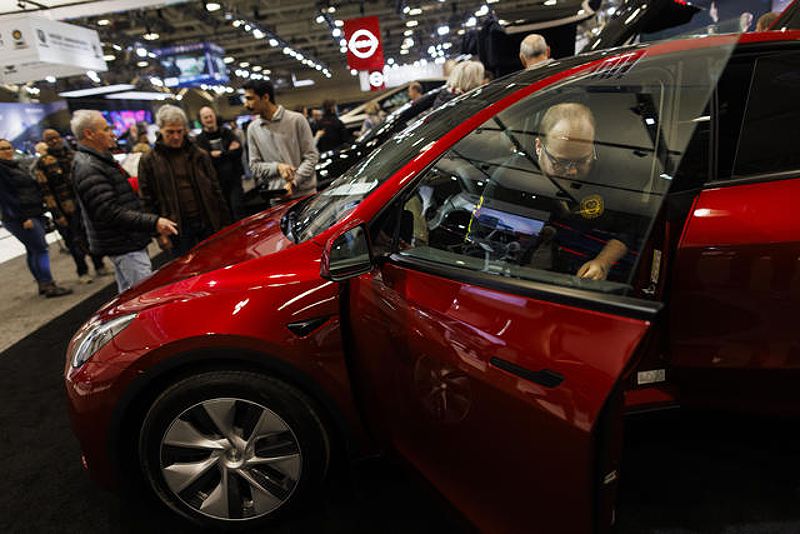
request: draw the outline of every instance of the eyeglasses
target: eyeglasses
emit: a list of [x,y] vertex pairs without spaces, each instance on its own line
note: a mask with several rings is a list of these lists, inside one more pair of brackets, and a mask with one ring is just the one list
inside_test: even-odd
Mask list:
[[582,169],[587,167],[597,160],[596,147],[592,143],[592,154],[584,158],[578,159],[559,158],[551,154],[544,143],[541,144],[542,148],[555,172],[566,172],[572,169]]

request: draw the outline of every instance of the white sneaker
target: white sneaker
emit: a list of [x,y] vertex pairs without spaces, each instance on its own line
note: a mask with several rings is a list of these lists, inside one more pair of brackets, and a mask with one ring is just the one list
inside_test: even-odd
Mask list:
[[82,284],[88,284],[93,283],[93,278],[88,275],[89,274],[85,274],[80,276],[79,275],[78,282]]

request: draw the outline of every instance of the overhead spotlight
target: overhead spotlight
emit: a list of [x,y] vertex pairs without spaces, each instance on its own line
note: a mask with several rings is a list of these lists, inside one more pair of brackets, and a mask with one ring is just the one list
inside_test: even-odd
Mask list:
[[250,66],[250,63],[245,61],[239,63],[239,66],[243,68]]
[[221,6],[219,3],[215,2],[206,2],[205,5],[205,9],[210,12],[214,12],[219,10],[220,8],[221,10]]
[[138,57],[146,57],[148,53],[146,49],[139,47],[137,47],[135,52]]
[[230,64],[234,62],[235,60],[235,58],[231,56],[227,56],[223,60],[225,64]]
[[391,57],[387,59],[386,63],[389,65],[390,65],[394,64],[395,60]]
[[273,47],[277,47],[279,44],[278,40],[271,38],[269,41],[269,45]]
[[[481,17],[486,15],[490,12],[488,6],[484,4],[474,13],[476,17]],[[550,1],[552,0],[547,0]]]
[[292,50],[288,47],[284,47],[282,51],[285,55],[289,55],[291,51]]
[[340,52],[343,53],[347,53],[348,48],[346,46],[342,46],[341,48],[340,46]]
[[236,27],[236,28],[240,27],[243,23],[244,22],[238,19],[232,22],[232,26]]
[[260,72],[263,68],[262,66],[256,65],[257,66],[253,66],[251,70],[255,72]]
[[557,4],[557,0],[546,0],[543,5],[550,6],[552,6]]
[[418,8],[413,8],[407,13],[411,16],[418,16],[418,15],[422,14],[422,9]]
[[324,16],[323,15],[319,15],[315,18],[315,22],[319,24],[323,23],[325,20]]
[[114,61],[116,58],[116,56],[112,54],[107,54],[103,56],[103,59],[106,61]]
[[350,69],[351,76],[352,75],[354,76],[358,75],[358,70],[356,69]]
[[406,26],[410,28],[418,26],[418,24],[419,24],[417,20],[410,20],[406,22]]
[[336,8],[333,6],[329,6],[327,9],[328,13],[332,13],[331,14],[336,12]]
[[97,21],[97,25],[102,26],[106,26],[111,24],[111,21],[108,19],[102,18],[104,19],[100,19]]
[[253,37],[256,39],[261,39],[265,38],[266,34],[265,36],[264,32],[259,29],[254,29],[253,32]]
[[442,25],[437,28],[437,31],[438,35],[443,36],[449,33],[450,29],[448,25]]
[[146,61],[138,61],[136,65],[141,68],[147,67],[150,64]]
[[345,39],[341,39],[339,42],[340,46],[342,47],[346,47],[347,45],[347,40]]
[[341,36],[342,34],[342,30],[339,28],[334,28],[332,31],[332,33],[333,37],[337,38]]
[[122,51],[122,47],[121,46],[117,44],[113,44],[112,47],[114,50],[118,51]]
[[410,29],[404,31],[403,35],[407,37],[412,36],[414,32]]
[[400,52],[401,55],[405,55],[409,53],[409,50],[407,49],[401,49]]
[[151,41],[157,40],[161,37],[160,36],[157,32],[148,32],[143,35],[144,40]]
[[334,21],[335,26],[338,27],[342,27],[344,26],[344,22],[342,20],[338,19]]
[[475,27],[477,23],[477,19],[473,16],[474,17],[469,17],[465,23],[465,26],[468,27]]
[[245,24],[244,29],[246,32],[250,32],[252,28],[253,27],[249,24]]
[[405,6],[403,9],[403,13],[406,14],[408,14],[411,8],[409,6]]

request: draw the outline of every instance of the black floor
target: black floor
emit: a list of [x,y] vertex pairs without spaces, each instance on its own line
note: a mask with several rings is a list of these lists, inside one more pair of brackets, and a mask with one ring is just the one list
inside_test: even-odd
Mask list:
[[[617,531],[621,533],[725,533],[800,533],[800,421],[734,417],[720,414],[689,414],[677,412],[628,419],[626,446]],[[197,532],[167,514],[114,496],[95,487],[80,468],[80,450],[68,424],[62,378],[66,345],[73,332],[100,305],[114,294],[111,286],[0,354],[0,533],[77,532]],[[392,462],[373,460],[355,465],[350,476],[335,481],[325,502],[299,519],[284,524],[274,531],[282,533],[328,532],[337,533],[368,532],[394,533],[439,532],[462,532],[470,530],[427,487]]]

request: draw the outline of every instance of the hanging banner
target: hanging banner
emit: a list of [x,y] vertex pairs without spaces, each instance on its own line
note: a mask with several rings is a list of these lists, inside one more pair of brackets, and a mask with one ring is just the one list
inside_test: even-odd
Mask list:
[[63,23],[32,15],[5,17],[0,19],[0,81],[7,83],[23,83],[39,80],[51,75],[57,77],[84,74],[90,70],[101,72],[107,70],[99,37],[96,31],[70,24]]
[[348,68],[360,71],[382,71],[384,64],[383,50],[378,17],[374,16],[345,20],[344,25],[345,38],[347,42],[347,58]]

